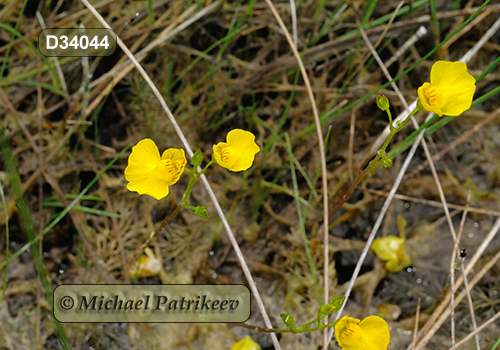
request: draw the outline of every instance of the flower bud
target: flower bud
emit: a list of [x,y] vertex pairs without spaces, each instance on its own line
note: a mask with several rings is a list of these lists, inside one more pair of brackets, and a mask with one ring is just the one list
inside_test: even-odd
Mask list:
[[291,328],[294,327],[294,319],[290,314],[282,313],[281,312],[280,316],[287,327]]
[[384,156],[382,159],[382,164],[384,167],[385,168],[389,168],[391,167],[393,163],[392,158]]
[[383,95],[377,95],[376,100],[377,106],[383,111],[385,111],[389,109],[390,105],[389,101],[387,97]]

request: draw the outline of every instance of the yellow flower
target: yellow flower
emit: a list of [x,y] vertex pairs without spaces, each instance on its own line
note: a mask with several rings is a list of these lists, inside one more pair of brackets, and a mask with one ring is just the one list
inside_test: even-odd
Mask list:
[[437,61],[431,68],[430,83],[426,82],[418,89],[419,100],[422,108],[430,112],[436,113],[440,116],[444,115],[457,116],[470,108],[475,90],[475,78],[467,72],[467,64],[460,62]]
[[411,258],[405,246],[405,239],[400,237],[390,236],[386,236],[388,237],[378,238],[373,241],[371,248],[380,259],[386,262],[385,266],[388,271],[393,272],[397,272],[402,270],[402,269],[411,265]]
[[386,350],[390,340],[390,334],[388,326],[385,320],[378,316],[368,316],[363,321],[347,316],[343,316],[335,325],[335,336],[339,345],[341,346],[343,350]]
[[216,145],[213,145],[213,152],[216,163],[225,168],[231,171],[237,172],[246,170],[252,166],[255,156],[260,150],[258,146],[255,142],[255,136],[250,132],[239,129],[234,129],[227,134],[227,142],[221,142]]
[[169,191],[169,186],[176,183],[183,172],[187,161],[183,149],[167,149],[161,157],[158,149],[155,143],[150,139],[145,139],[140,141],[133,148],[128,160],[128,165],[125,171],[125,177],[129,182],[127,186],[128,190],[137,192],[140,194],[147,194],[159,200],[168,195]]
[[261,348],[258,344],[254,342],[250,336],[246,336],[246,337],[239,341],[235,343],[231,349],[232,350],[261,350]]
[[148,247],[145,247],[145,254],[147,255],[142,255],[134,265],[128,272],[131,279],[136,279],[142,277],[150,277],[155,276],[159,274],[162,268],[160,260],[156,258],[152,250]]

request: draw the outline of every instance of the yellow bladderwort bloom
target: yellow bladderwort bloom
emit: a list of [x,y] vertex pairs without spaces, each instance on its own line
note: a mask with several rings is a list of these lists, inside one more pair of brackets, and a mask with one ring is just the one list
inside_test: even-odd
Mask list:
[[430,83],[426,82],[418,89],[419,103],[419,107],[427,111],[435,113],[439,115],[458,116],[466,110],[470,108],[475,90],[475,78],[467,72],[467,65],[462,62],[456,62],[438,61],[431,67]]
[[127,186],[128,190],[137,192],[140,194],[147,194],[158,200],[163,198],[169,194],[169,186],[175,184],[184,170],[187,161],[183,149],[177,149],[171,148],[166,150],[161,157],[158,149],[155,143],[150,139],[143,139],[133,148],[128,160],[128,165],[125,171],[125,177],[129,182]]
[[388,326],[385,320],[378,316],[368,316],[363,321],[347,316],[343,316],[335,325],[335,336],[339,345],[341,346],[343,350],[386,350],[390,340],[390,334]]
[[235,343],[231,349],[232,350],[261,350],[261,347],[255,342],[254,342],[250,336],[246,336],[246,337],[239,341]]
[[388,271],[393,272],[397,272],[411,265],[411,258],[406,248],[405,239],[400,237],[392,236],[387,236],[382,238],[378,238],[373,241],[371,248],[380,259],[386,262],[385,266]]
[[142,277],[150,277],[158,275],[160,272],[162,267],[161,262],[154,254],[152,250],[148,246],[145,249],[145,255],[141,255],[141,256],[138,260],[128,272],[131,279],[136,279]]
[[213,153],[216,163],[229,170],[235,172],[246,170],[252,166],[255,156],[260,150],[258,146],[255,142],[255,136],[250,132],[239,129],[234,129],[227,134],[226,142],[221,142],[213,146]]

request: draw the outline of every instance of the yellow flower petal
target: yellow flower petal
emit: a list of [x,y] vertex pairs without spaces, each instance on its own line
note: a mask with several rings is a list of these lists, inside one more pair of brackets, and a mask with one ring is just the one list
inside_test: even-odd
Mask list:
[[388,237],[378,238],[373,241],[371,248],[380,259],[387,262],[385,266],[388,271],[393,272],[397,272],[402,270],[402,269],[411,265],[411,258],[407,250],[406,251],[405,239],[400,237],[390,236],[386,236]]
[[231,349],[232,350],[261,350],[261,347],[255,342],[254,342],[250,336],[246,336],[246,337],[239,341],[235,343]]
[[390,341],[390,334],[387,322],[382,318],[378,316],[369,316],[363,319],[359,325],[360,329],[361,329],[363,341],[372,345],[374,349],[386,349]]
[[255,142],[255,136],[250,132],[239,129],[234,129],[228,133],[226,142],[221,142],[213,146],[214,158],[219,165],[231,171],[237,172],[246,170],[252,166],[255,156],[260,150],[258,146]]
[[149,175],[142,178],[137,178],[127,184],[127,189],[133,192],[137,192],[142,195],[145,194],[159,200],[165,197],[169,194],[169,187],[167,183],[168,182],[160,181],[153,176],[155,175],[150,173]]
[[459,115],[470,108],[475,90],[475,78],[468,73],[466,64],[461,62],[457,62],[437,61],[431,69],[430,83],[424,83],[418,90],[418,94],[421,105],[426,110],[438,114],[439,116],[446,115],[455,116]]
[[125,178],[129,181],[136,177],[142,177],[142,173],[151,171],[155,168],[157,164],[160,159],[160,155],[157,147],[155,143],[150,139],[143,139],[136,144],[132,149],[132,152],[128,160],[128,165],[125,171]]
[[335,336],[339,344],[343,350],[386,350],[390,340],[390,333],[387,323],[381,318],[377,316],[369,316],[360,322],[359,320],[348,316],[344,316],[335,324]]
[[341,347],[342,347],[346,346],[345,341],[348,340],[348,336],[344,335],[344,332],[348,329],[349,325],[354,324],[359,324],[361,320],[347,316],[343,316],[336,324],[334,330],[337,341]]
[[131,155],[129,156],[128,165],[125,171],[125,176],[128,181],[127,189],[131,191],[135,191],[141,194],[147,194],[158,200],[163,198],[169,194],[169,186],[176,183],[183,172],[187,161],[183,149],[169,149],[164,152],[161,158],[158,149],[153,141],[149,139],[145,139],[140,141],[137,145],[133,147]]
[[159,274],[162,268],[160,260],[156,258],[154,254],[148,246],[145,250],[146,255],[142,255],[138,260],[128,272],[131,279],[136,279],[142,277],[150,277],[155,276]]

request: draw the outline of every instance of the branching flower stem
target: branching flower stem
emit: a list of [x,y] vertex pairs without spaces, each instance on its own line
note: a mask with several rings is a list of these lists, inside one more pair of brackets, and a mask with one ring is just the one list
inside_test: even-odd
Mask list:
[[[299,333],[310,332],[324,329],[328,327],[334,327],[337,321],[331,323],[325,324],[318,321],[328,316],[323,314],[309,322],[300,327],[294,327],[278,329],[272,328],[267,328],[251,325],[244,323],[229,323],[229,324],[246,328],[253,330],[259,333],[293,333],[295,334]],[[315,323],[319,323],[316,327],[308,328]]]
[[[392,160],[386,156],[386,149],[391,141],[395,134],[402,130],[407,123],[413,115],[421,110],[417,107],[402,121],[397,123],[397,127],[394,126],[392,122],[392,117],[389,109],[386,110],[390,123],[390,134],[389,134],[380,150],[378,152],[376,156],[368,165],[355,179],[351,185],[347,193],[343,198],[348,199],[356,187],[367,178],[379,167],[381,163],[386,167],[388,167],[392,164]],[[344,201],[339,205],[342,205]]]
[[422,109],[418,105],[403,121],[396,121],[397,127],[393,125],[392,115],[391,114],[389,108],[385,109],[386,113],[388,114],[389,122],[390,132],[380,150],[378,151],[376,156],[361,173],[357,175],[352,183],[345,186],[340,190],[336,200],[333,205],[330,211],[330,215],[333,216],[338,210],[350,197],[359,184],[368,178],[381,164],[386,167],[390,167],[392,163],[392,160],[386,156],[386,151],[385,151],[395,134],[401,131],[414,114],[415,114]]

